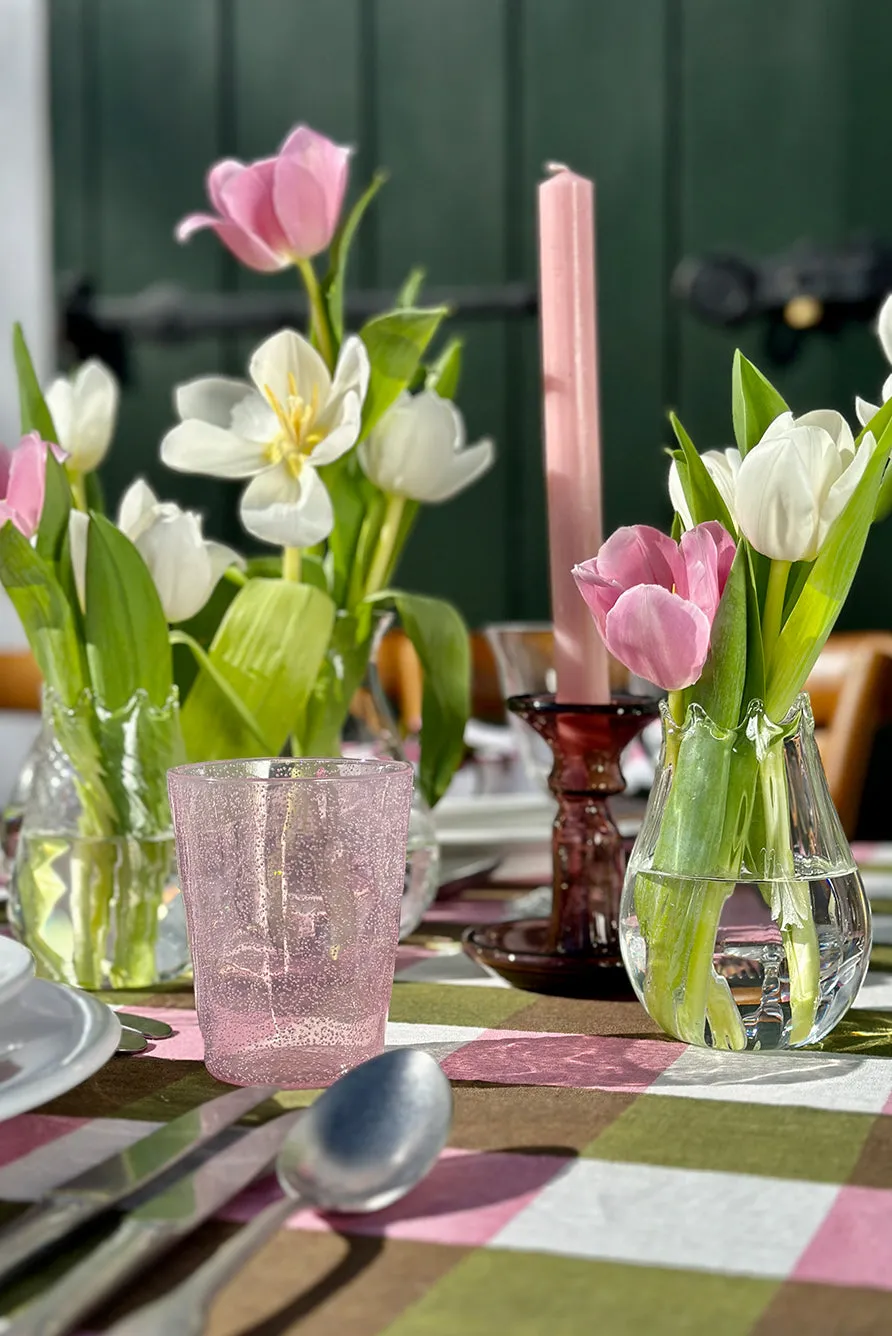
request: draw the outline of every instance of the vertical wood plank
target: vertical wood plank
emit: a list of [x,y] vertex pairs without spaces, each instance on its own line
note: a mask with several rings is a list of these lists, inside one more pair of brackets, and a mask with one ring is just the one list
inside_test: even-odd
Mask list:
[[[602,422],[605,493],[605,530],[630,522],[660,523],[666,516],[660,444],[664,440],[665,196],[665,54],[668,6],[661,0],[597,0],[553,0],[527,4],[524,40],[524,203],[512,225],[521,227],[526,275],[536,278],[535,190],[547,160],[563,161],[595,179]],[[534,330],[525,336],[523,375],[523,544],[517,556],[523,563],[528,615],[548,615],[545,521],[542,474],[538,348]]]
[[[217,155],[217,16],[215,0],[156,0],[150,5],[121,5],[115,0],[90,0],[96,7],[98,126],[88,152],[96,156],[98,272],[91,274],[101,292],[130,293],[157,282],[172,282],[203,291],[219,286],[222,249],[211,235],[198,236],[185,248],[174,241],[173,227],[184,214],[204,204],[204,174]],[[214,480],[172,473],[162,467],[156,453],[160,437],[173,421],[171,394],[174,384],[213,371],[219,362],[219,340],[211,339],[164,347],[136,345],[133,357],[133,381],[123,397],[118,437],[102,473],[110,497],[115,498],[137,472],[146,474],[161,494],[217,513],[223,505],[223,487]]]
[[[392,174],[381,195],[378,216],[379,280],[393,289],[414,264],[424,265],[431,285],[491,284],[505,277],[506,233],[504,163],[504,17],[507,0],[425,0],[379,0],[377,8],[376,73],[379,162]],[[452,502],[424,509],[398,577],[401,584],[455,600],[473,624],[506,614],[506,473],[513,465],[516,443],[505,439],[503,428],[506,385],[504,322],[449,321],[449,331],[467,336],[463,381],[458,396],[471,442],[483,435],[495,435],[500,456],[492,473]]]

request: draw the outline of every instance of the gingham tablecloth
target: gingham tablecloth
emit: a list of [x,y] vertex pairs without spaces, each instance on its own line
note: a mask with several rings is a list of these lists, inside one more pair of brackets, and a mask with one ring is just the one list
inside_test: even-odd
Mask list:
[[[743,1056],[711,1054],[665,1040],[637,1004],[558,999],[517,991],[481,973],[459,950],[461,925],[510,913],[510,901],[490,889],[437,905],[413,944],[401,948],[386,1041],[432,1051],[454,1083],[455,1119],[449,1147],[425,1183],[398,1205],[376,1216],[328,1219],[301,1209],[227,1289],[213,1311],[213,1335],[277,1336],[291,1331],[313,1336],[586,1336],[660,1336],[679,1333],[887,1336],[892,1330],[892,976],[872,972],[856,1010],[835,1034],[832,1051]],[[176,1036],[135,1057],[114,1059],[88,1082],[41,1109],[0,1125],[0,1215],[11,1214],[45,1190],[224,1089],[206,1073],[191,994],[128,998],[176,1027]],[[277,1193],[272,1179],[253,1186],[89,1326],[95,1332],[178,1280]],[[3,1308],[47,1282],[45,1271],[7,1293]],[[278,1099],[292,1108],[313,1095],[295,1091]]]

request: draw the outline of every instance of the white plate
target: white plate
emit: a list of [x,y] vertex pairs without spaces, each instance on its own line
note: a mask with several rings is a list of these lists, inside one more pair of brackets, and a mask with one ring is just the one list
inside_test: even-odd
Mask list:
[[37,978],[24,987],[3,1009],[0,1019],[0,1121],[38,1106],[76,1086],[101,1067],[116,1050],[120,1033],[120,1021],[111,1009],[86,993]]
[[8,937],[0,936],[0,1004],[4,1004],[32,978],[34,973],[34,960],[30,951],[18,942]]
[[438,840],[442,848],[488,848],[541,843],[549,839],[556,809],[554,800],[545,793],[518,792],[445,797],[434,810]]

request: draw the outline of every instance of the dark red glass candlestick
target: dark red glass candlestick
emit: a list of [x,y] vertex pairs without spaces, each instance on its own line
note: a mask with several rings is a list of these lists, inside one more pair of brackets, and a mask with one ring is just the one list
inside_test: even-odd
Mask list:
[[517,986],[539,992],[588,997],[632,996],[619,953],[618,916],[625,864],[622,840],[606,800],[625,788],[619,762],[622,750],[646,724],[658,717],[657,701],[639,697],[615,697],[610,704],[572,705],[557,702],[552,694],[510,698],[508,706],[547,740],[554,758],[549,784],[559,804],[553,830],[553,898],[550,918],[514,921],[468,930],[464,940],[466,952]]

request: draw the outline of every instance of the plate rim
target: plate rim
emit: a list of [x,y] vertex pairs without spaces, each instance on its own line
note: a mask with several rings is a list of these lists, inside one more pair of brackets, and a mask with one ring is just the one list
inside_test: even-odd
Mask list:
[[[102,1067],[116,1051],[122,1026],[113,1009],[85,991],[35,976],[16,997],[17,1001],[30,990],[70,995],[82,1010],[83,1022],[79,1043],[73,1052],[66,1055],[39,1078],[24,1079],[10,1093],[0,1084],[0,1123],[36,1108],[76,1087]],[[0,1036],[5,1026],[14,1024],[14,1015],[0,1018]]]
[[13,937],[3,934],[0,938],[0,954],[11,947],[13,957],[20,953],[20,965],[18,971],[4,981],[0,977],[0,1004],[6,1004],[35,978],[35,960],[32,952],[22,943]]

